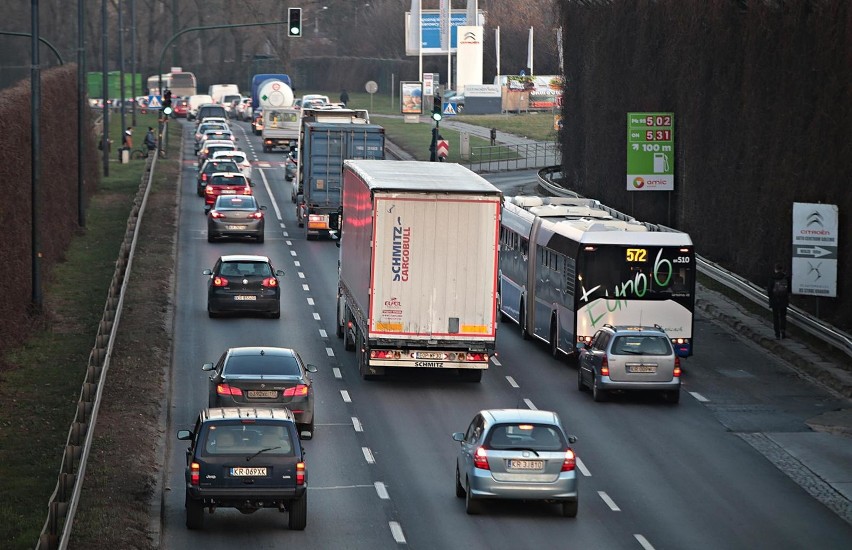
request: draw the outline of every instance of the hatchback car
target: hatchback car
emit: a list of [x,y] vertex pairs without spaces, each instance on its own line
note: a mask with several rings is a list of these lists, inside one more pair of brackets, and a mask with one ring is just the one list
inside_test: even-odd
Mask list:
[[200,168],[204,161],[212,157],[212,154],[217,151],[233,151],[237,150],[237,146],[233,141],[227,140],[208,140],[203,142],[198,152],[198,167]]
[[218,196],[223,195],[253,195],[250,182],[242,173],[224,172],[215,172],[210,175],[204,190],[205,212],[207,214],[215,203]]
[[578,390],[583,391],[590,386],[594,401],[604,401],[612,390],[632,390],[661,391],[670,403],[678,403],[680,398],[681,372],[680,358],[675,351],[665,330],[659,326],[620,326],[604,325],[587,344],[578,343]]
[[304,450],[299,439],[294,416],[288,409],[269,409],[252,407],[247,409],[235,408],[217,408],[201,410],[192,430],[178,430],[177,439],[190,442],[186,450],[185,491],[186,526],[190,529],[202,529],[204,524],[205,508],[212,514],[217,508],[234,508],[245,514],[253,513],[265,507],[289,513],[288,526],[290,530],[305,530],[307,517],[307,471]]
[[576,443],[576,437],[566,435],[558,415],[550,411],[519,409],[491,409],[481,411],[475,415],[466,432],[456,432],[451,437],[460,444],[456,462],[455,478],[456,496],[464,499],[467,514],[480,513],[482,501],[490,499],[540,500],[558,503],[562,516],[575,517],[578,511],[578,477],[576,471],[576,455],[570,445]]
[[207,239],[209,243],[221,238],[243,238],[247,237],[255,239],[259,243],[263,243],[265,223],[263,211],[267,208],[258,204],[254,196],[236,195],[219,195],[208,215],[207,229],[208,233]]
[[197,153],[198,145],[205,133],[209,130],[226,130],[230,131],[230,128],[228,124],[221,122],[207,122],[200,124],[196,127],[194,135],[196,146],[195,148]]
[[179,99],[174,102],[174,116],[177,118],[187,118],[188,114],[188,100],[184,99]]
[[205,269],[202,273],[209,276],[208,285],[208,299],[207,308],[209,317],[216,317],[225,312],[250,313],[263,313],[275,319],[280,318],[280,288],[279,277],[284,277],[284,272],[273,267],[268,257],[253,255],[228,255],[219,257],[212,269]]
[[252,169],[251,161],[247,157],[246,151],[218,151],[213,154],[213,159],[232,159],[238,166],[245,177],[251,181]]
[[254,135],[261,135],[263,127],[263,120],[262,109],[259,108],[253,112],[251,124]]
[[198,196],[204,196],[204,192],[211,175],[215,173],[235,173],[242,174],[241,168],[231,159],[209,159],[202,164],[197,176],[197,192]]
[[286,407],[293,413],[298,431],[304,440],[311,438],[314,431],[314,393],[310,374],[317,372],[316,366],[304,363],[296,351],[289,348],[267,347],[239,347],[227,349],[215,363],[205,363],[201,369],[210,373],[208,393],[209,407]]
[[210,117],[220,118],[227,121],[227,113],[225,110],[224,106],[217,104],[204,104],[199,107],[196,117],[201,122]]

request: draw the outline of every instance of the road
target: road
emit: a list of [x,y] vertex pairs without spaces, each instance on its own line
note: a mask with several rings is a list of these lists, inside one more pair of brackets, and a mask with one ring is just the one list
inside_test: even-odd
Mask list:
[[[170,388],[169,448],[165,477],[162,548],[276,548],[291,544],[304,548],[449,548],[718,549],[849,548],[852,527],[807,493],[750,446],[744,437],[761,431],[807,431],[803,420],[840,404],[833,395],[777,366],[775,359],[704,318],[696,318],[696,355],[685,363],[684,396],[677,407],[647,396],[623,396],[601,404],[576,389],[576,368],[550,356],[545,346],[522,340],[515,324],[502,324],[498,332],[498,358],[479,384],[468,384],[437,372],[399,374],[382,381],[361,381],[351,352],[345,352],[334,327],[338,249],[329,241],[307,241],[296,222],[280,154],[265,154],[246,123],[234,123],[241,147],[255,160],[255,193],[267,208],[266,243],[207,243],[202,200],[195,193],[195,166],[189,129],[185,127],[176,285],[175,343]],[[172,437],[178,429],[190,428],[199,410],[206,405],[207,378],[200,365],[216,360],[227,346],[292,346],[320,370],[315,375],[317,429],[314,439],[305,442],[309,474],[308,525],[304,532],[288,532],[286,515],[267,509],[248,516],[224,508],[207,517],[204,531],[188,531],[183,524],[184,444]],[[547,504],[493,503],[479,516],[468,516],[454,493],[453,465],[456,447],[449,434],[464,430],[477,410],[495,407],[533,407],[557,411],[578,442],[575,447],[581,462],[580,512],[576,519],[562,518]],[[275,266],[284,270],[281,319],[245,318],[208,319],[204,268],[211,267],[219,255],[238,252],[267,254]],[[532,186],[529,172],[488,176],[509,195]]]

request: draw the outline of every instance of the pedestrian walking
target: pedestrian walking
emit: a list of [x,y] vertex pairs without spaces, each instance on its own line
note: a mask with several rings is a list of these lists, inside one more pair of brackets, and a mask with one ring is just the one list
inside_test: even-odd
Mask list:
[[345,88],[341,90],[341,92],[339,97],[340,101],[344,106],[344,107],[348,105],[349,101],[349,95]]
[[780,263],[776,263],[774,267],[774,271],[767,286],[767,292],[769,300],[769,305],[772,312],[773,326],[776,340],[786,338],[786,320],[791,284],[790,278]]

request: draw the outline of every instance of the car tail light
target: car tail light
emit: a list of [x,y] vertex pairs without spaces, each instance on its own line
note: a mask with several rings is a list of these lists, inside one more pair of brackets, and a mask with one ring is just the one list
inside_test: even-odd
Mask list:
[[576,460],[574,451],[570,448],[566,450],[565,455],[561,469],[562,472],[569,471],[573,471],[575,468],[575,464]]
[[209,174],[206,173],[202,174],[201,179],[202,182],[206,182],[208,179],[208,175]]
[[214,287],[224,287],[228,286],[229,283],[227,279],[223,277],[219,276],[215,276],[212,283]]
[[609,376],[608,360],[606,355],[604,355],[602,361],[600,370],[600,374],[603,376]]
[[242,194],[245,195],[252,195],[252,191],[250,187],[248,186],[247,186],[243,188]]
[[217,384],[217,395],[234,396],[242,396],[243,394],[242,389],[226,384]]
[[264,279],[261,283],[263,287],[274,288],[278,286],[278,280],[273,277],[269,277]]
[[191,485],[198,486],[200,483],[200,464],[196,462],[192,462],[190,466],[190,479]]
[[213,186],[208,184],[205,188],[205,194],[210,195],[214,195],[214,190]]
[[479,469],[490,470],[487,458],[487,450],[483,447],[478,447],[474,454],[474,466]]
[[300,384],[293,387],[289,387],[282,392],[283,396],[287,397],[300,396],[304,396],[308,395],[308,385]]
[[256,219],[262,219],[263,217],[263,213],[259,211],[257,212],[252,213],[247,217],[251,218]]
[[215,210],[211,210],[209,214],[211,217],[217,219],[224,218],[225,216],[224,214],[219,212]]
[[305,462],[300,462],[296,464],[296,481],[297,485],[305,485]]
[[673,375],[675,377],[680,377],[682,372],[681,368],[680,359],[679,357],[675,356]]

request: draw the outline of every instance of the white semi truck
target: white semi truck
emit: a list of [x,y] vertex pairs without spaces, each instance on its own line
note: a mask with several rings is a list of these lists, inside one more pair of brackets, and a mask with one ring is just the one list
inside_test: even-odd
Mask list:
[[495,350],[497,314],[498,247],[502,198],[501,192],[483,178],[458,164],[383,160],[345,160],[343,172],[343,220],[340,244],[337,332],[347,350],[355,350],[361,376],[366,379],[379,376],[394,368],[431,368],[456,370],[463,379],[478,383]]

